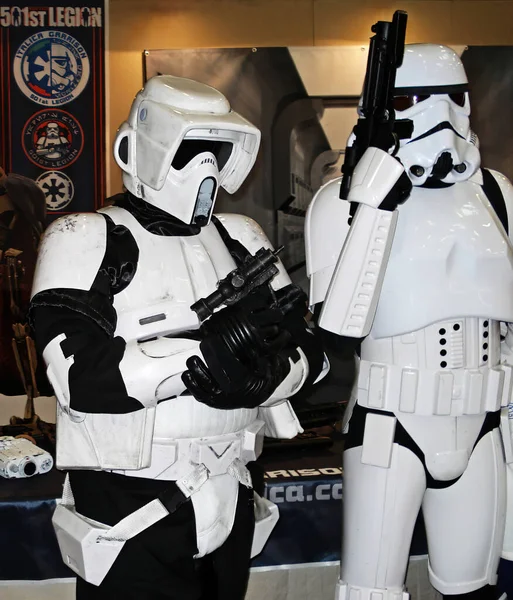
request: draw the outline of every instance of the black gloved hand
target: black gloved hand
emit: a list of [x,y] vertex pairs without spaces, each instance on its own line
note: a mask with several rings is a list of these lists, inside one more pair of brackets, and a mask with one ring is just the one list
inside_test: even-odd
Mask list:
[[388,194],[378,207],[379,209],[393,212],[396,208],[407,200],[412,190],[412,183],[405,170],[401,175]]
[[233,306],[227,307],[213,314],[200,328],[202,339],[200,346],[205,362],[198,357],[191,357],[187,362],[187,370],[181,377],[187,388],[199,401],[218,408],[256,407],[266,400],[289,373],[290,369],[289,356],[297,360],[292,332],[286,324],[294,313],[300,312],[302,317],[306,312],[306,295],[298,286],[290,285],[274,293],[268,286],[263,286]]
[[274,294],[281,312],[282,312],[285,320],[289,319],[293,315],[300,318],[304,318],[308,311],[307,306],[308,298],[304,291],[298,286],[294,284],[290,284],[274,292]]
[[272,290],[267,286],[262,286],[233,306],[228,307],[212,315],[200,328],[200,333],[202,338],[215,335],[224,339],[226,345],[242,362],[258,358],[261,354],[272,355],[287,347],[291,339],[290,329],[287,325],[291,318],[303,317],[307,311],[306,303],[307,299],[303,291],[297,286],[291,284],[277,291]]
[[222,409],[253,408],[258,406],[267,400],[288,374],[290,370],[290,364],[288,359],[285,355],[277,354],[269,356],[261,355],[255,358],[249,363],[242,362],[228,349],[222,340],[216,337],[208,337],[200,343],[200,348],[206,363],[198,356],[191,357],[186,363],[188,370],[182,374],[182,380],[189,391],[197,400],[214,408]]
[[391,130],[389,124],[385,123],[383,127],[379,127],[374,133],[374,135],[371,140],[370,146],[378,148],[385,152],[389,153],[396,150],[396,146],[398,141]]
[[[405,202],[409,198],[413,186],[411,181],[406,172],[403,172],[388,194],[378,207],[379,209],[393,212],[397,207]],[[350,202],[348,223],[350,226],[360,204],[356,202]]]

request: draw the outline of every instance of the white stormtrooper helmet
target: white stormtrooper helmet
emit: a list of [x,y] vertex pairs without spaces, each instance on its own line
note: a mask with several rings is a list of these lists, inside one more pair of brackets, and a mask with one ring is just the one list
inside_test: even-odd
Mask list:
[[415,186],[423,185],[429,177],[449,184],[469,179],[481,165],[477,137],[471,130],[469,121],[470,109],[467,77],[460,57],[450,48],[432,44],[414,44],[405,46],[403,65],[397,70],[394,104],[397,119],[411,119],[414,125],[412,137],[401,141],[397,154]]
[[187,224],[206,225],[210,220],[219,185],[232,194],[241,186],[255,162],[260,142],[260,131],[232,110],[225,96],[210,86],[189,79],[164,75],[151,78],[137,95],[132,105],[128,120],[121,125],[114,142],[114,158],[123,171],[123,184],[132,194],[157,207]]
[[55,122],[51,122],[46,125],[46,132],[48,139],[53,138],[55,139],[59,137],[59,127],[57,123]]
[[54,86],[60,91],[72,83],[76,78],[77,69],[76,64],[72,60],[72,56],[64,45],[56,43],[51,43],[51,72],[50,76],[52,86]]

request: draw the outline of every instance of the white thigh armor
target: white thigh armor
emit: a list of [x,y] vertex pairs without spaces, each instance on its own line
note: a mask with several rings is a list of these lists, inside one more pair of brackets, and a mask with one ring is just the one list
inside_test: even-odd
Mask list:
[[[168,515],[169,511],[159,499],[154,500],[111,527],[88,518],[76,512],[72,493],[68,478],[66,478],[62,500],[58,505],[52,519],[64,563],[85,580],[95,585],[100,585],[127,541]],[[255,515],[256,523],[251,552],[251,557],[258,555],[262,550],[279,517],[277,506],[266,499],[255,494]],[[201,469],[194,476],[176,482],[179,488],[186,498],[194,499],[196,494],[218,478],[209,478],[207,469]],[[226,477],[221,481],[220,487],[234,487],[230,479]],[[198,556],[202,555],[202,535],[198,540]],[[200,518],[204,517],[204,511],[197,512],[195,506],[195,512]],[[211,510],[218,509],[218,505],[207,507]]]
[[[485,435],[477,444],[461,477],[449,487],[426,489],[426,472],[419,457],[409,449],[392,442],[395,417],[370,414],[378,420],[370,423],[363,446],[348,449],[344,454],[344,532],[340,581],[337,590],[337,600],[349,600],[357,594],[360,599],[407,600],[404,585],[411,539],[419,509],[423,509],[429,545],[429,571],[431,583],[443,594],[464,594],[496,582],[496,574],[502,541],[505,506],[505,481],[500,436],[497,429]],[[437,429],[431,429],[431,436],[439,435]],[[450,417],[437,417],[444,420]]]

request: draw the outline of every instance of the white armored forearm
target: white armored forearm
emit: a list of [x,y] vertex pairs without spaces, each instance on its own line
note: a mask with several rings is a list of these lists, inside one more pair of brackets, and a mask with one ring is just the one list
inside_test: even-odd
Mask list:
[[331,279],[319,319],[319,326],[326,330],[339,335],[357,338],[365,337],[371,329],[390,253],[397,220],[397,211],[391,212],[369,207],[362,204],[358,208],[350,230]]
[[[157,401],[181,394],[186,389],[180,377],[186,369],[186,361],[193,355],[201,355],[198,341],[181,338],[171,338],[161,337],[155,340],[144,342],[131,341],[126,346],[119,368],[128,396],[136,399],[145,407],[156,405]],[[66,357],[60,345],[67,339],[65,334],[61,334],[49,343],[43,352],[43,357],[48,367],[47,371],[48,377],[54,388],[58,401],[64,409],[70,407],[69,371],[75,360],[73,355]]]
[[60,334],[48,343],[42,354],[45,363],[47,367],[47,377],[54,390],[57,399],[63,410],[69,412],[70,400],[69,377],[69,371],[74,362],[73,356],[66,357],[61,347],[61,343],[66,339],[66,334]]
[[390,192],[404,171],[404,169],[400,162],[384,151],[370,146],[365,152],[355,168],[351,183],[351,188],[348,197],[349,202],[356,202],[377,209]]
[[290,366],[290,372],[275,390],[268,400],[259,407],[259,416],[266,424],[264,432],[267,437],[286,439],[290,439],[303,431],[298,419],[288,399],[296,393],[303,385],[308,376],[309,372],[308,362],[305,355],[300,348],[296,348],[301,358],[295,363],[289,358]]
[[186,362],[193,355],[201,356],[199,341],[181,338],[171,338],[161,337],[155,340],[141,343],[133,342],[128,343],[122,360],[120,364],[120,370],[129,396],[136,398],[146,405],[179,395],[186,390],[181,378],[182,373],[187,369]]
[[300,390],[308,376],[309,372],[308,360],[302,350],[298,346],[297,351],[300,357],[299,360],[294,363],[289,357],[290,371],[286,377],[278,386],[273,393],[262,406],[271,406],[280,403],[280,402],[293,396],[296,392]]
[[[385,152],[376,148],[368,148],[356,167],[348,200],[360,204],[341,252],[327,291],[319,321],[321,327],[336,334],[357,338],[366,336],[371,328],[391,248],[397,220],[397,211],[385,211],[378,208],[401,176],[404,170],[399,162]],[[322,243],[320,239],[316,243]]]

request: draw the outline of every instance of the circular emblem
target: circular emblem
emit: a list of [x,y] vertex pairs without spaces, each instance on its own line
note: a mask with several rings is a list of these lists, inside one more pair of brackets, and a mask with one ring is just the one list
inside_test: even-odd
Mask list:
[[37,33],[29,37],[21,44],[16,53],[13,65],[14,76],[20,90],[29,98],[39,104],[50,106],[58,106],[66,104],[78,97],[85,87],[89,79],[90,67],[89,58],[84,48],[75,38],[68,34],[60,31],[51,30]]
[[64,111],[56,109],[49,109],[38,112],[27,121],[23,129],[22,138],[22,146],[27,157],[35,164],[43,168],[57,170],[70,165],[78,158],[82,151],[84,142],[83,130],[77,120],[70,114]]
[[57,171],[49,171],[44,173],[37,178],[36,182],[42,190],[46,198],[46,203],[48,210],[55,211],[60,210],[67,206],[72,201],[74,194],[74,187],[72,182],[68,176],[61,172]]

